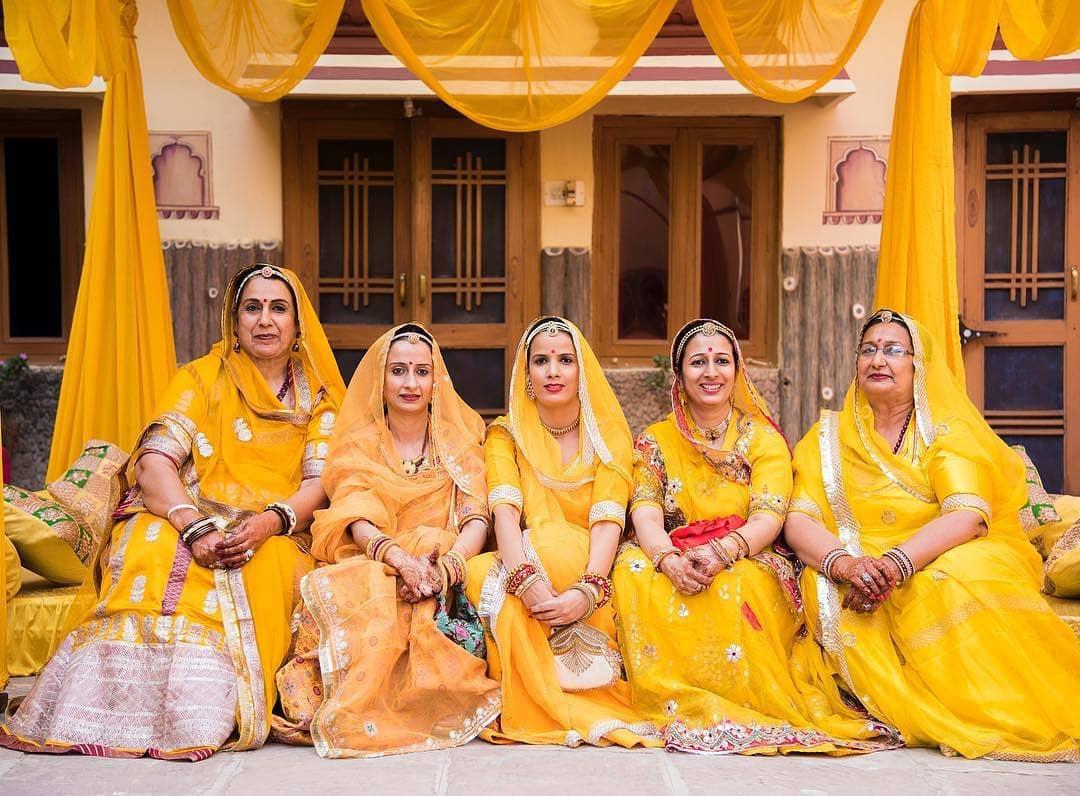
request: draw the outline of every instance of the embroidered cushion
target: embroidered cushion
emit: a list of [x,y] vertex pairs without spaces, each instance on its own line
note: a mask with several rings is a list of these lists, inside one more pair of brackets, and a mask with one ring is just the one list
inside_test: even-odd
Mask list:
[[129,456],[120,448],[99,440],[89,440],[80,456],[61,478],[51,483],[45,491],[34,492],[12,485],[4,485],[5,525],[25,567],[44,578],[61,585],[80,584],[100,539],[111,530],[111,518],[123,490],[121,471]]
[[1057,540],[1051,549],[1045,563],[1044,593],[1060,597],[1080,597],[1080,518]]
[[49,484],[47,490],[56,502],[67,509],[91,535],[89,547],[72,545],[82,562],[87,565],[99,540],[111,530],[113,514],[126,487],[122,477],[129,455],[121,448],[104,441],[93,439],[87,442],[82,453],[61,478]]
[[1019,444],[1011,447],[1019,454],[1025,465],[1028,490],[1028,501],[1020,510],[1021,523],[1029,539],[1038,549],[1039,545],[1037,539],[1041,532],[1041,526],[1061,520],[1048,494],[1043,486],[1041,478],[1034,464],[1026,452],[1025,448]]
[[23,566],[35,573],[57,584],[68,585],[81,583],[86,571],[86,565],[76,552],[76,548],[90,550],[91,534],[72,515],[54,501],[47,492],[34,493],[13,485],[4,485],[4,527],[6,536],[17,550]]
[[1062,535],[1076,522],[1080,519],[1080,497],[1071,495],[1051,495],[1053,505],[1060,519],[1040,526],[1038,535],[1031,540],[1045,560],[1050,551]]

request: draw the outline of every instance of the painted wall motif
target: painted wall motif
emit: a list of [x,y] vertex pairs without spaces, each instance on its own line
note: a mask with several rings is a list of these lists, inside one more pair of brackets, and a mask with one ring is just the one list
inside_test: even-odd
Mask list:
[[218,219],[219,209],[213,202],[213,191],[211,145],[211,134],[207,132],[151,132],[149,134],[155,195],[158,213],[161,218]]
[[826,203],[822,218],[822,224],[880,224],[883,210],[889,141],[888,137],[865,137],[829,136],[828,141],[828,175],[826,183]]

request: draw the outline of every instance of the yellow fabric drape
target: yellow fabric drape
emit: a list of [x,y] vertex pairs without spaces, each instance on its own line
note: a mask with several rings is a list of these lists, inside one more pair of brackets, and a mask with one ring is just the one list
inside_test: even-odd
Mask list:
[[103,437],[129,450],[176,367],[168,291],[158,231],[141,73],[133,32],[139,14],[133,0],[4,0],[6,35],[25,80],[44,80],[60,87],[87,84],[92,77],[88,63],[108,81],[101,123],[92,208],[80,286],[69,335],[68,351],[51,448],[48,480],[56,480],[79,454],[86,439]]
[[306,76],[333,37],[345,0],[167,0],[175,32],[192,62],[207,80],[248,100],[272,102],[281,98]]
[[983,70],[999,23],[1005,44],[1017,58],[1035,60],[1080,49],[1080,3],[1063,0],[919,0],[911,18],[904,49],[894,114],[875,305],[893,307],[919,317],[942,344],[949,368],[963,381],[963,365],[957,326],[959,310],[956,268],[955,209],[949,74],[979,75]]
[[809,97],[838,74],[861,41],[881,6],[882,0],[733,0],[694,0],[693,7],[702,29],[714,50],[732,76],[757,96],[777,102],[794,103]]
[[98,14],[111,0],[3,0],[5,34],[24,80],[48,84],[61,88],[86,86],[93,78],[98,50]]
[[457,0],[363,0],[364,10],[382,44],[444,101],[478,123],[501,130],[521,132],[550,127],[572,119],[595,105],[625,76],[652,41],[675,5],[673,0]]

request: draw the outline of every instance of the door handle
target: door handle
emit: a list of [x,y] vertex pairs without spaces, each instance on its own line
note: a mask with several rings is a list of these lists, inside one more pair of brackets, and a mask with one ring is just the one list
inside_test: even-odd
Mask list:
[[422,273],[418,277],[419,286],[418,293],[418,299],[420,304],[426,303],[427,293],[427,275]]
[[960,340],[961,346],[965,346],[969,343],[977,339],[982,338],[996,337],[1001,335],[1001,332],[981,329],[976,329],[968,326],[960,316],[959,321]]
[[400,272],[398,278],[398,296],[399,304],[403,306],[407,303],[407,276],[404,272]]
[[1073,302],[1077,301],[1080,296],[1080,268],[1073,266],[1070,269],[1070,297]]

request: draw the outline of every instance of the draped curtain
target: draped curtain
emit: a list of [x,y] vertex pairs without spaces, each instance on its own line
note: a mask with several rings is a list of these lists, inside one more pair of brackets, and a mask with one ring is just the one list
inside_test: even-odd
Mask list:
[[[168,0],[168,7],[176,34],[193,64],[207,80],[248,100],[271,102],[280,99],[305,77],[329,44],[341,16],[344,0],[177,0]],[[456,1],[443,4],[454,6]]]
[[107,81],[100,133],[91,212],[81,279],[72,322],[47,477],[50,481],[60,477],[91,437],[105,438],[129,450],[176,368],[167,284],[157,222],[141,74],[134,36],[137,12],[134,0],[4,0],[5,33],[24,79],[65,87],[88,84],[95,72]]
[[1024,60],[1038,60],[1080,49],[1080,3],[1075,0],[918,0],[907,33],[894,112],[875,302],[918,316],[945,345],[950,368],[963,379],[963,367],[958,328],[953,146],[952,141],[950,75],[978,75],[983,71],[999,25],[1005,45],[1015,57]]

